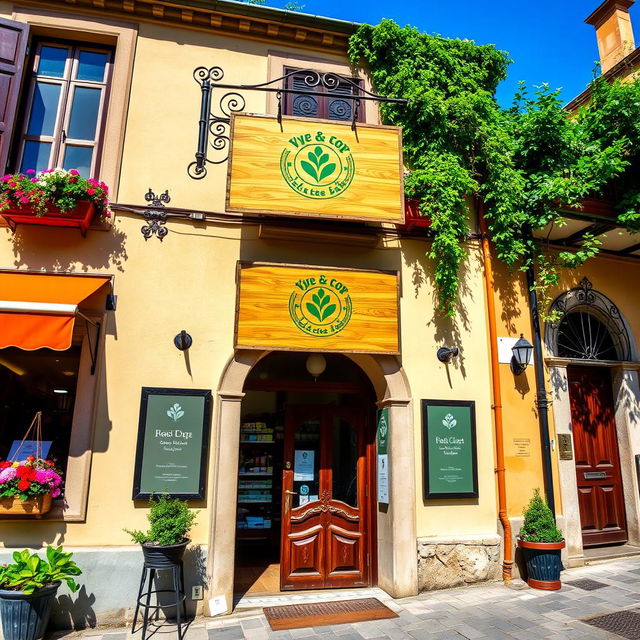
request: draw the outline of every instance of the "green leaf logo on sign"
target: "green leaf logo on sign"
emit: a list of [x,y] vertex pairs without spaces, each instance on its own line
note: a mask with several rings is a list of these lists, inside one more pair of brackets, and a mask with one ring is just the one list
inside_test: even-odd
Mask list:
[[289,300],[289,313],[292,320],[297,327],[306,334],[318,337],[327,337],[335,335],[344,329],[350,320],[352,313],[352,301],[347,287],[337,279],[322,274],[316,277],[303,278],[296,282]]
[[176,403],[165,413],[176,422],[185,415],[180,404]]
[[355,175],[355,162],[349,145],[336,136],[326,134],[321,130],[314,135],[309,133],[294,136],[290,139],[281,154],[280,167],[283,178],[292,190],[304,197],[315,199],[328,199],[337,197],[348,189]]
[[447,429],[451,429],[456,426],[457,422],[457,421],[450,412],[443,418],[442,423]]

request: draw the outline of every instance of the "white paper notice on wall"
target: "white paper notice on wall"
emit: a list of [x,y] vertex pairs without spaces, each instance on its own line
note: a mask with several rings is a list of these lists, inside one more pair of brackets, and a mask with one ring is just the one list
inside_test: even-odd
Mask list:
[[388,454],[378,455],[377,474],[377,502],[385,504],[389,504],[389,486],[388,463]]
[[223,594],[212,597],[208,600],[209,608],[209,616],[215,616],[227,613],[228,609],[226,596]]
[[[512,361],[513,353],[512,348],[520,337],[498,337],[498,361],[502,364],[508,364]],[[528,364],[531,365],[533,362],[533,349],[530,353]]]

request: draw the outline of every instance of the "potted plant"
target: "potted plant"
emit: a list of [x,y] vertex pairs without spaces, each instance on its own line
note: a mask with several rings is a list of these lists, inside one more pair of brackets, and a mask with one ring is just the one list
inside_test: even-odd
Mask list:
[[34,515],[38,517],[46,513],[51,509],[52,499],[60,496],[62,484],[62,471],[56,467],[53,461],[29,456],[23,463],[6,461],[0,462],[0,514],[23,515]]
[[0,213],[14,230],[17,224],[36,224],[50,226],[65,226],[79,228],[84,236],[89,225],[97,213],[110,217],[107,185],[95,179],[82,177],[76,169],[66,170],[57,168],[44,170],[37,173],[31,168],[24,173],[8,174],[0,178]]
[[73,553],[64,553],[61,546],[57,548],[51,547],[46,548],[46,561],[26,550],[13,552],[14,563],[0,566],[0,615],[5,640],[36,640],[43,637],[48,623],[54,597],[63,579],[71,591],[76,592],[79,587],[73,577],[82,574],[81,570],[71,558]]
[[536,489],[532,498],[524,511],[524,522],[517,540],[517,546],[523,549],[528,576],[527,583],[534,588],[546,590],[556,590],[561,588],[560,573],[563,568],[561,560],[561,551],[565,545],[564,536],[557,526],[553,514],[545,501],[540,494],[540,490]]
[[178,498],[170,498],[167,494],[156,497],[152,496],[150,500],[150,511],[147,517],[150,525],[147,532],[125,529],[131,536],[134,542],[141,544],[146,564],[157,568],[173,566],[179,563],[189,542],[188,535],[196,517],[196,512],[188,509],[186,502]]

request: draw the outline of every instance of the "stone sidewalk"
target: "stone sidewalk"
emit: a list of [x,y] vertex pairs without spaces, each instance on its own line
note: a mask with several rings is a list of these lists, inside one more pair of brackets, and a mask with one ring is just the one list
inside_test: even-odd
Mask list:
[[[198,619],[191,624],[185,640],[252,640],[314,638],[329,640],[477,640],[537,640],[541,639],[576,640],[640,638],[640,623],[637,631],[618,635],[601,630],[581,621],[595,616],[626,610],[640,622],[640,556],[563,571],[563,588],[556,592],[536,591],[520,584],[520,588],[507,587],[500,583],[424,593],[416,597],[394,600],[379,590],[367,590],[366,596],[375,595],[400,615],[396,619],[272,632],[259,608],[216,619]],[[66,640],[138,640],[139,634],[132,636],[127,629],[92,630],[61,636]],[[163,625],[150,637],[156,640],[173,640],[177,637],[174,626]],[[599,583],[582,585],[597,588],[589,590],[569,584],[586,578]]]

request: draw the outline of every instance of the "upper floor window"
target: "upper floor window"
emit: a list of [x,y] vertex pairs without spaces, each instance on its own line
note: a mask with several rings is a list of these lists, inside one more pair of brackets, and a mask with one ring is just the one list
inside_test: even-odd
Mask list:
[[39,170],[55,167],[78,170],[85,178],[97,175],[99,151],[102,136],[106,102],[112,63],[112,50],[73,43],[50,42],[43,41],[35,43],[35,54],[27,86],[26,103],[17,152],[17,166],[21,172],[31,169]]
[[[363,81],[359,78],[344,77],[335,88],[329,89],[321,85],[314,87],[310,87],[304,82],[309,73],[302,71],[288,77],[286,87],[287,89],[311,91],[320,95],[315,95],[288,93],[282,109],[286,115],[333,120],[351,121],[353,117],[354,101],[335,96],[322,96],[323,93],[341,94],[347,96],[355,95],[359,91],[350,83],[352,82],[361,87]],[[361,104],[357,116],[357,122],[365,122],[364,104]],[[295,68],[285,68],[285,75],[294,72]]]

